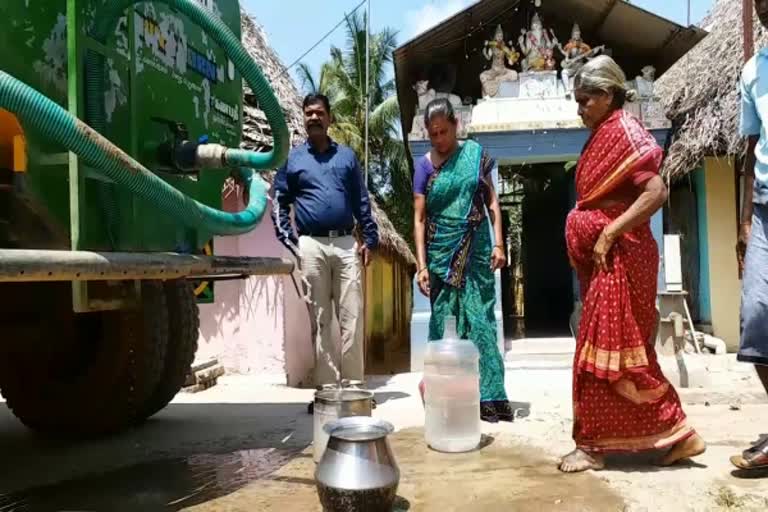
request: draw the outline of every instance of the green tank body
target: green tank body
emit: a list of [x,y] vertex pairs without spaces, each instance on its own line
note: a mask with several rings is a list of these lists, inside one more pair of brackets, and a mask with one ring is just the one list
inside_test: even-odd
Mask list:
[[[186,195],[214,208],[220,208],[222,185],[228,174],[219,170],[203,170],[195,174],[180,174],[164,161],[161,152],[186,130],[189,139],[214,142],[237,148],[241,139],[242,78],[221,47],[195,23],[163,3],[145,2],[131,6],[108,33],[104,62],[103,109],[104,121],[99,130],[107,138]],[[34,213],[36,233],[11,233],[19,245],[26,248],[64,248],[123,251],[199,251],[213,234],[183,225],[124,189],[109,183],[82,164],[82,181],[76,197],[72,197],[69,182],[71,164],[65,149],[36,133],[34,126],[23,125],[28,161],[25,177],[26,204]],[[91,26],[103,0],[76,0],[56,0],[8,0],[0,3],[0,47],[4,48],[1,69],[36,89],[91,124],[86,112],[88,81],[83,70]],[[227,25],[240,38],[240,13],[238,0],[196,0]],[[9,146],[8,136],[0,145]],[[68,32],[74,28],[78,37]]]
[[[246,233],[258,225],[268,206],[266,183],[255,174],[256,170],[277,168],[287,157],[289,136],[282,110],[263,74],[240,43],[240,7],[236,0],[0,0],[0,320],[0,390],[8,408],[30,428],[51,435],[99,436],[139,424],[166,406],[190,377],[199,334],[199,312],[196,296],[216,279],[241,279],[251,275],[290,274],[295,266],[291,260],[251,256],[219,257],[210,254],[208,243],[216,236]],[[271,126],[274,137],[273,150],[261,153],[240,150],[243,82],[251,87]],[[240,212],[221,212],[223,184],[232,175],[247,193],[248,205]]]

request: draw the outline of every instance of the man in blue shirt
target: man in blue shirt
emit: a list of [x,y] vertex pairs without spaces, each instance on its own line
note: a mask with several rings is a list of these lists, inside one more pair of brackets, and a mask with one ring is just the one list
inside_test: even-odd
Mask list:
[[[378,229],[372,217],[369,197],[357,158],[352,149],[333,141],[327,134],[331,121],[331,108],[327,97],[315,93],[304,98],[303,109],[308,141],[292,150],[286,163],[278,172],[275,179],[275,192],[279,207],[279,218],[275,220],[278,238],[299,255],[303,272],[311,287],[310,294],[315,310],[315,385],[319,387],[338,382],[337,370],[345,380],[364,381],[363,304],[360,263],[367,266],[379,240]],[[331,329],[332,313],[336,313],[341,335],[341,349],[335,345]],[[363,235],[359,243],[354,234],[356,223]],[[296,231],[292,225],[290,213],[292,205]]]
[[[768,49],[763,48],[744,67],[741,78],[741,133],[748,139],[748,148],[744,168],[745,175],[739,238],[737,250],[743,278],[741,313],[741,344],[738,356],[739,361],[755,364],[764,388],[768,393],[768,134],[766,124],[768,120]],[[768,468],[768,437],[739,455],[731,458],[731,463],[744,470]],[[755,0],[755,8],[762,25],[768,29],[768,0]]]

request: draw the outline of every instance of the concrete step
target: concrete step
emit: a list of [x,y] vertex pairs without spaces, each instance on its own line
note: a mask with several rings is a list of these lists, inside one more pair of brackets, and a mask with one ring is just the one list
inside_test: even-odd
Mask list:
[[560,354],[573,354],[575,349],[575,339],[570,338],[527,338],[509,341],[507,342],[510,347],[508,354],[527,355]]
[[534,338],[514,340],[510,342],[511,348],[505,355],[505,367],[510,370],[539,369],[546,369],[559,370],[570,368],[572,364],[575,346],[574,338]]

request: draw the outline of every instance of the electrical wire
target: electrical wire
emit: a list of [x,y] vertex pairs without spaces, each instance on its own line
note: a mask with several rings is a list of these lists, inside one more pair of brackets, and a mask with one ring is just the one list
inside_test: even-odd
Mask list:
[[346,13],[338,23],[328,32],[298,58],[285,68],[281,75],[285,74],[296,65],[302,61],[305,57],[315,49],[339,28],[347,20],[349,16],[353,14],[361,7],[365,4],[367,0],[363,0],[353,9],[348,13]]

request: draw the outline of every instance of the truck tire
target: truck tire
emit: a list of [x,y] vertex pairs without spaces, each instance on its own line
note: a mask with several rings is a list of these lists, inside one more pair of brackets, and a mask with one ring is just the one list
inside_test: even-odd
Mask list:
[[[143,282],[140,305],[134,309],[82,314],[72,314],[71,301],[57,300],[55,311],[37,331],[36,339],[30,340],[33,346],[42,347],[45,352],[23,350],[29,339],[16,339],[14,343],[3,343],[0,347],[0,389],[9,407],[22,422],[32,429],[45,434],[84,437],[91,437],[115,432],[135,423],[142,405],[156,388],[160,378],[168,340],[168,316],[163,285],[158,282]],[[63,289],[70,296],[68,283]]]
[[168,311],[169,329],[166,355],[160,378],[156,388],[142,409],[139,420],[143,420],[155,414],[167,406],[183,386],[192,366],[198,346],[199,328],[199,311],[193,289],[189,282],[183,279],[168,281],[164,284],[164,289]]

